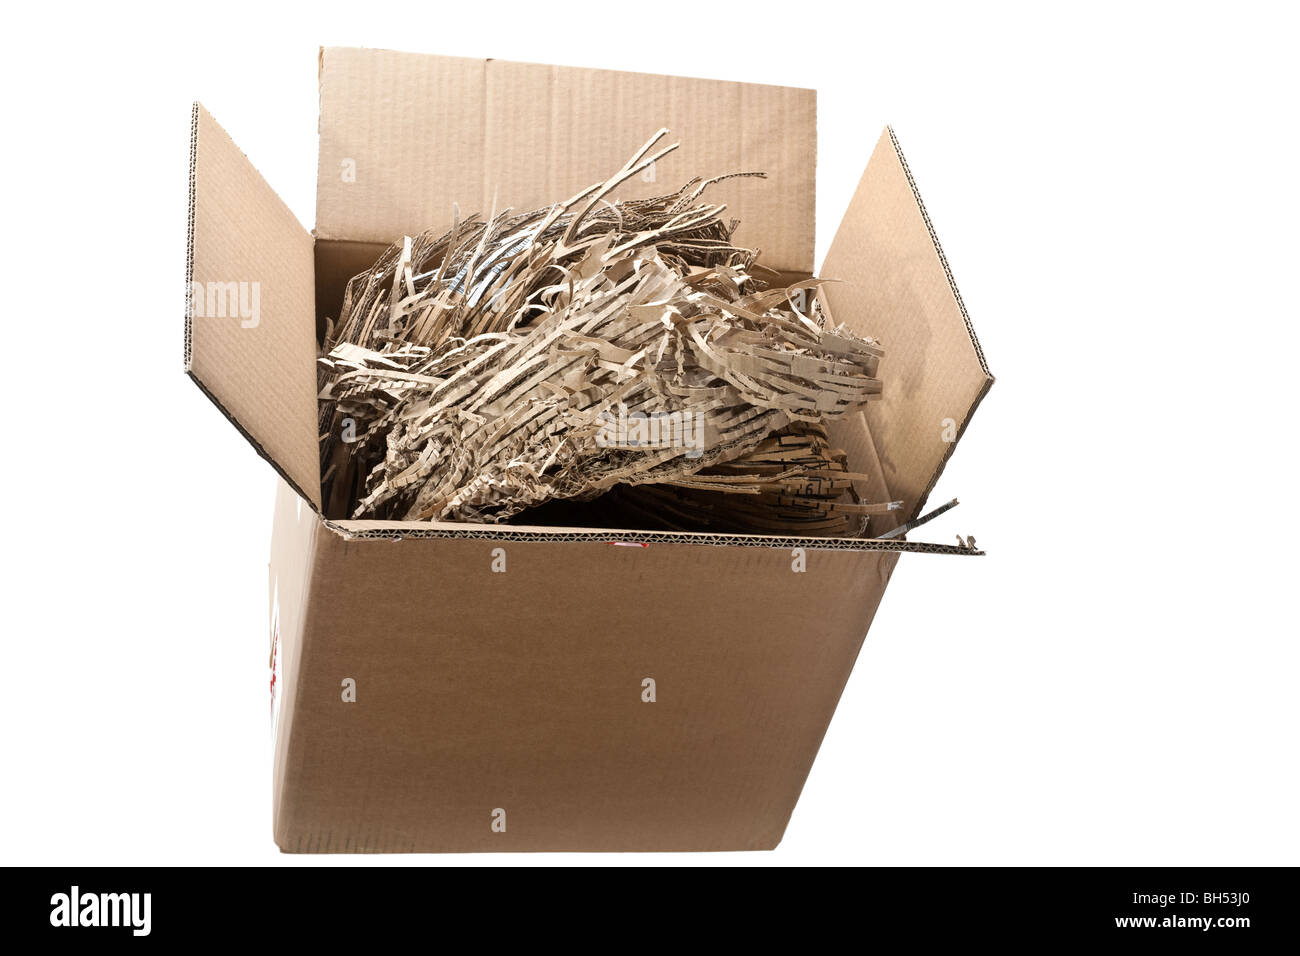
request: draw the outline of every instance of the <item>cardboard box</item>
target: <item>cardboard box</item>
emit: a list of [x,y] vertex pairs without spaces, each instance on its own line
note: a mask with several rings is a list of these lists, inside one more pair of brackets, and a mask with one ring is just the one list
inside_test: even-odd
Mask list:
[[[368,266],[390,241],[449,221],[451,205],[525,209],[561,198],[605,177],[654,131],[667,126],[682,145],[649,182],[632,182],[620,195],[655,195],[698,175],[762,169],[769,179],[728,181],[715,194],[741,222],[737,241],[763,249],[763,263],[794,275],[810,275],[814,262],[815,93],[810,90],[354,49],[322,50],[317,225],[309,235],[202,105],[193,109],[185,370],[280,475],[271,564],[275,842],[290,852],[771,849],[778,844],[900,552],[976,555],[975,549],[870,538],[826,539],[549,527],[327,520],[320,515],[315,359],[324,316],[336,314],[347,278]],[[825,261],[826,294],[836,319],[883,341],[885,397],[831,432],[856,469],[879,477],[863,490],[869,500],[904,499],[904,513],[872,526],[875,534],[917,515],[992,379],[895,137],[884,131]]]

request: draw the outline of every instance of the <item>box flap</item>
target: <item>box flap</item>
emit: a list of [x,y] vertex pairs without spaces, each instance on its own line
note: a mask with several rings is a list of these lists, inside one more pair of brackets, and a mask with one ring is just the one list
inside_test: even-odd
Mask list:
[[994,381],[932,226],[891,129],[884,130],[823,264],[822,277],[839,280],[823,287],[835,317],[860,334],[876,336],[885,348],[887,358],[881,363],[884,397],[864,411],[891,497],[905,501],[901,522],[918,515],[979,402]]
[[212,116],[197,102],[192,113],[184,365],[187,373],[303,498],[319,508],[313,240]]
[[407,234],[450,225],[454,202],[464,215],[509,207],[521,211],[563,200],[610,176],[658,129],[667,127],[681,147],[653,171],[653,181],[633,180],[615,194],[621,198],[649,197],[677,190],[690,179],[751,171],[767,172],[767,180],[735,179],[710,187],[709,201],[727,203],[729,217],[741,220],[737,242],[762,249],[764,265],[779,270],[811,273],[814,255],[816,134],[815,90],[500,61],[489,61],[345,48],[323,49],[320,66],[321,112],[316,235],[320,238],[388,242]]

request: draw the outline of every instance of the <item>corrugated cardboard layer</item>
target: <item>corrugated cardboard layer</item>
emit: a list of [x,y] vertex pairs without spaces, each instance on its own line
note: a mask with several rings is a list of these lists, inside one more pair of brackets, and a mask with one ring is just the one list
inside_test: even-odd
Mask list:
[[[870,404],[864,412],[891,498],[904,500],[904,520],[917,516],[976,407],[993,381],[931,225],[891,130],[886,130],[878,143],[824,263],[822,277],[841,280],[823,286],[835,317],[858,333],[877,336],[887,353],[880,370],[885,383],[883,400]],[[847,447],[854,441],[839,425],[833,435]]]
[[187,292],[201,289],[202,313],[186,317],[185,369],[263,455],[313,504],[319,505],[319,460],[316,439],[317,415],[314,326],[313,241],[222,128],[201,105],[195,103],[192,124]]
[[[539,542],[450,539],[356,540],[325,532],[306,539],[293,526],[282,533],[314,553],[298,562],[310,568],[303,642],[294,676],[293,717],[276,792],[275,841],[289,852],[589,850],[731,850],[772,848],[779,842],[898,555],[894,553],[808,552],[802,566],[789,551],[656,543],[642,549],[603,542]],[[355,681],[355,702],[343,701],[343,680]],[[654,680],[654,703],[644,700],[647,678]],[[504,810],[505,832],[492,828]]]
[[523,211],[561,201],[610,176],[658,129],[668,127],[681,148],[656,165],[653,182],[634,180],[613,195],[633,199],[675,191],[689,179],[749,171],[767,172],[768,180],[740,179],[718,184],[707,193],[710,201],[727,203],[729,216],[741,220],[737,242],[761,248],[763,264],[775,269],[808,272],[813,268],[816,146],[815,92],[811,90],[491,60],[487,61],[334,47],[322,51],[320,145],[316,234],[323,239],[390,242],[404,235],[449,226],[454,202],[464,215],[509,207]]
[[965,555],[983,555],[982,551],[972,548],[890,539],[853,538],[633,530],[515,525],[491,525],[466,522],[342,520],[324,522],[328,528],[348,538],[398,540],[406,538],[461,538],[498,541],[628,543],[647,545],[673,543],[733,547],[908,552]]

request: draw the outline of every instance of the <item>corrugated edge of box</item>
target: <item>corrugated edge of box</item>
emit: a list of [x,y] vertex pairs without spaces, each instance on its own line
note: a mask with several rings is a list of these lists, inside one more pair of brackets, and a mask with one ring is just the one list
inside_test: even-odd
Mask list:
[[459,538],[487,540],[543,542],[586,542],[648,545],[658,543],[787,549],[800,548],[818,550],[897,552],[983,556],[984,552],[973,547],[885,539],[806,537],[705,533],[634,531],[594,529],[536,530],[505,525],[479,525],[467,527],[423,527],[404,522],[347,522],[323,520],[324,527],[345,538],[363,540],[386,539],[391,540],[437,538]]

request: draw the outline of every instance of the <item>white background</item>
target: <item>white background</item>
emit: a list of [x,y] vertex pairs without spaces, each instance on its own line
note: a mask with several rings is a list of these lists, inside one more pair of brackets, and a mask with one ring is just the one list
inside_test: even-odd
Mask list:
[[[3,788],[4,863],[599,864],[1300,864],[1297,752],[1294,465],[1297,217],[1294,28],[1274,8],[1086,4],[1071,15],[1043,5],[605,3],[457,4],[168,5],[134,14],[27,4],[8,10],[3,73],[4,416]],[[180,371],[189,102],[202,99],[308,227],[314,219],[317,45],[373,46],[797,85],[819,90],[818,253],[822,256],[883,124],[895,125],[997,379],[931,500],[960,496],[963,506],[925,530],[933,540],[974,533],[989,558],[903,557],[781,846],[775,853],[683,856],[323,858],[280,856],[270,837],[266,574],[274,475]]]

